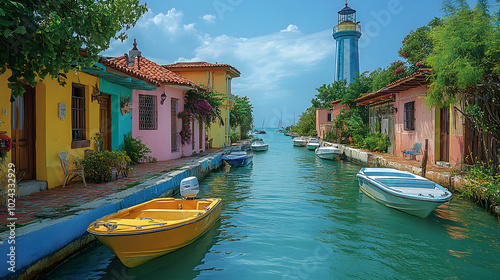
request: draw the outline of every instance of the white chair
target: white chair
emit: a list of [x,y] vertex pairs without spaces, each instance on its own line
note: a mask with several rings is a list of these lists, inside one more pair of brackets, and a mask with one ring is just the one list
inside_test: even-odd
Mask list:
[[81,163],[80,159],[71,154],[67,152],[61,152],[57,155],[59,155],[65,178],[64,180],[63,187],[65,187],[65,185],[71,175],[77,175],[83,178],[84,185],[87,186],[86,183],[84,173],[84,169]]

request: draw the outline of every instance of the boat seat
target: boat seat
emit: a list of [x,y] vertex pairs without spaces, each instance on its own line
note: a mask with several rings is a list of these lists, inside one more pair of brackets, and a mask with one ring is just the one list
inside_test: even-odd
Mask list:
[[155,219],[161,219],[166,221],[169,220],[179,220],[188,218],[196,215],[204,211],[202,210],[190,210],[170,209],[147,209],[142,211],[137,215],[136,219],[142,219],[146,218]]

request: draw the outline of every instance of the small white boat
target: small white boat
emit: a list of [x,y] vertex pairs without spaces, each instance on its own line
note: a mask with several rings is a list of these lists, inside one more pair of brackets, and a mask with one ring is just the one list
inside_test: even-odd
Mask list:
[[251,145],[250,147],[252,151],[267,151],[268,149],[269,144],[265,143],[264,142],[262,139],[256,139]]
[[318,139],[312,138],[308,143],[307,141],[306,148],[310,150],[314,150],[320,146],[320,141]]
[[292,141],[294,146],[301,147],[307,146],[306,145],[307,141],[305,141],[307,140],[301,137],[294,137]]
[[427,179],[409,172],[388,168],[362,168],[356,176],[358,179],[361,190],[370,197],[388,206],[419,217],[425,218],[438,206],[449,201],[452,197],[451,191]]
[[337,159],[341,154],[341,152],[339,148],[332,146],[324,146],[320,145],[315,151],[316,156],[317,156],[322,159],[333,160]]

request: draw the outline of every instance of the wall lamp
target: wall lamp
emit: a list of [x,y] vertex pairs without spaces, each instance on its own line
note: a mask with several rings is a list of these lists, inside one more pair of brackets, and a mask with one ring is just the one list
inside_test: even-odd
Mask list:
[[159,97],[161,97],[161,101],[160,104],[163,105],[165,100],[166,100],[167,96],[165,93],[165,92]]
[[391,109],[394,114],[394,112],[397,113],[398,109],[398,108],[393,105],[392,105]]

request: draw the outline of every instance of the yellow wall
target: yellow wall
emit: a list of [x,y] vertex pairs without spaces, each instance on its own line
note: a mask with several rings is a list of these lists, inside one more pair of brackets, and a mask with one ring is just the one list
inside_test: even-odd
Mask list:
[[[11,111],[10,94],[11,90],[7,87],[8,82],[7,79],[11,72],[8,70],[7,72],[0,76],[0,131],[7,131],[7,136],[12,137],[11,130]],[[6,158],[7,162],[11,162],[10,153],[9,151]],[[3,114],[3,110],[8,110],[6,115]]]
[[220,70],[216,71],[195,70],[193,71],[178,71],[178,73],[196,83],[205,85],[214,89],[218,92],[229,98],[230,101],[226,101],[221,108],[221,115],[225,125],[221,126],[219,121],[212,123],[208,131],[209,139],[212,139],[212,147],[219,148],[230,145],[230,133],[227,131],[230,126],[229,115],[230,109],[235,100],[229,96],[230,92],[227,86],[227,79],[230,77],[227,71]]
[[[35,96],[36,116],[35,122],[36,128],[35,153],[36,153],[36,179],[42,181],[47,181],[49,189],[62,185],[64,177],[63,171],[60,164],[58,153],[64,151],[68,152],[78,157],[83,158],[85,149],[91,148],[95,150],[95,143],[91,140],[91,147],[71,149],[72,136],[71,107],[72,83],[85,86],[87,141],[99,131],[99,105],[97,101],[91,101],[91,94],[94,86],[98,84],[98,78],[82,72],[77,73],[71,72],[67,74],[66,85],[61,87],[56,80],[48,78],[37,84]],[[10,102],[3,102],[9,100],[11,91],[7,89],[7,80],[9,73],[0,76],[0,93],[1,109],[8,109],[8,115],[0,115],[1,124],[0,130],[6,130],[10,133],[11,106]],[[67,112],[66,117],[62,121],[58,115],[58,103],[65,103]]]

